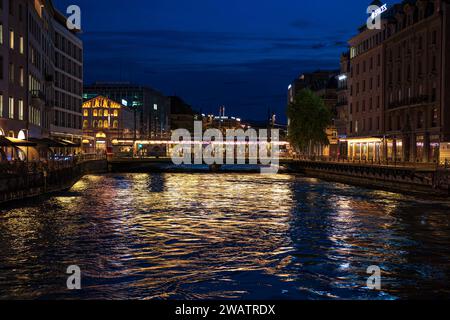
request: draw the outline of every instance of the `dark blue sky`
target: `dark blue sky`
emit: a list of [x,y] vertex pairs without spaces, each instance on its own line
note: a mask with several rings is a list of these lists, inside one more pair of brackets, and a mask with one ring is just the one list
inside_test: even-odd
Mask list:
[[227,114],[250,119],[265,119],[269,107],[275,110],[281,119],[285,119],[287,85],[300,73],[320,69],[338,69],[339,57],[346,47],[346,42],[366,19],[366,11],[369,1],[359,0],[336,1],[330,0],[164,0],[54,0],[55,5],[62,11],[70,4],[80,5],[82,12],[82,25],[85,50],[85,84],[97,81],[128,81],[149,85],[169,95],[178,94],[198,110],[217,113],[220,105],[226,105]]

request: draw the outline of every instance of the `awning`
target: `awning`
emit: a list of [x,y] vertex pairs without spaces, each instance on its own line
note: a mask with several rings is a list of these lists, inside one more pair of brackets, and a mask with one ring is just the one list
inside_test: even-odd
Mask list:
[[38,144],[39,145],[43,145],[50,148],[61,147],[66,147],[67,145],[67,144],[54,140],[47,138],[40,139],[34,138],[30,138],[29,140]]
[[38,145],[36,143],[24,140],[21,140],[13,138],[9,138],[2,136],[0,136],[0,146],[5,146],[12,147],[10,146],[17,147],[33,147]]
[[66,147],[80,147],[80,144],[78,143],[76,143],[72,141],[61,139],[63,140],[59,140],[63,143],[66,144]]

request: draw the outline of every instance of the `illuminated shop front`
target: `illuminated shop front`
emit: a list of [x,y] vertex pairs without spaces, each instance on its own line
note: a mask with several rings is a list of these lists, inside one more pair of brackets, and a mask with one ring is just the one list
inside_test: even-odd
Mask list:
[[348,154],[350,160],[359,161],[363,161],[374,162],[381,161],[383,157],[382,152],[383,140],[379,138],[363,138],[359,139],[350,139],[347,141],[348,147]]

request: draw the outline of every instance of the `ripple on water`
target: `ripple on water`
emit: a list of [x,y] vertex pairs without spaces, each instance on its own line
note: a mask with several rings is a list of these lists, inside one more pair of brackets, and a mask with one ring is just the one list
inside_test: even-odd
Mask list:
[[[78,264],[82,270],[84,291],[77,293],[79,298],[146,299],[272,299],[392,299],[417,297],[420,288],[420,297],[450,297],[450,254],[449,203],[418,200],[410,197],[289,175],[223,174],[112,174],[86,176],[69,191],[40,201],[34,200],[0,210],[0,298],[74,298],[73,293],[65,291],[65,270],[68,265]],[[379,265],[383,271],[383,292],[374,292],[366,289],[366,268],[371,265]]]

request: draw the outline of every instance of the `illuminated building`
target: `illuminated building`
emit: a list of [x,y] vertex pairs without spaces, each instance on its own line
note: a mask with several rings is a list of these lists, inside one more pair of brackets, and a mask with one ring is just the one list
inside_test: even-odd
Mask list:
[[383,73],[384,59],[382,42],[383,42],[385,35],[382,30],[369,30],[365,25],[359,29],[360,33],[349,40],[350,50],[350,73],[348,81],[349,90],[348,113],[349,111],[348,134],[348,157],[353,160],[378,161],[383,160],[383,143],[382,139],[384,130],[383,123],[383,107],[384,103],[383,88],[384,83]]
[[55,90],[54,101],[54,113],[53,120],[50,131],[52,137],[67,139],[81,143],[82,123],[82,114],[81,114],[83,82],[83,45],[81,41],[77,36],[75,31],[69,31],[66,26],[66,18],[56,11],[54,25],[55,37],[54,41],[55,69],[54,86]]
[[98,96],[83,103],[83,148],[87,153],[98,152],[104,152],[113,153],[113,141],[120,139],[128,139],[132,141],[134,137],[133,129],[134,125],[134,112],[129,108],[117,102],[102,96]]
[[349,82],[350,88],[348,133],[349,157],[354,160],[374,161],[423,162],[443,162],[450,157],[450,69],[450,3],[439,0],[408,0],[390,7],[381,16],[381,29],[368,30],[365,25],[360,28],[360,33],[349,41],[350,46],[351,72]]
[[100,95],[104,96],[114,101],[117,101],[130,108],[136,111],[136,122],[137,138],[142,139],[150,139],[170,137],[169,119],[170,115],[170,99],[159,92],[149,87],[133,85],[129,83],[104,83],[98,82],[84,88],[84,101]]
[[73,141],[81,136],[82,43],[76,35],[77,31],[69,31],[66,26],[65,17],[54,8],[51,0],[15,0],[13,1],[1,1],[0,14],[0,134],[11,137],[40,138],[52,136]]

